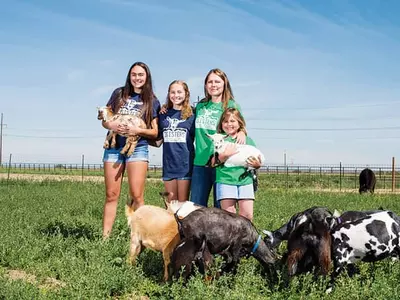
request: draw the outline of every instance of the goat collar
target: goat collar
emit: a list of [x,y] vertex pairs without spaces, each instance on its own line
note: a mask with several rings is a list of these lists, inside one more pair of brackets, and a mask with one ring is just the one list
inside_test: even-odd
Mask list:
[[341,224],[342,222],[341,218],[339,217],[336,218],[338,224]]
[[259,235],[257,240],[250,253],[250,255],[253,255],[258,248],[262,237],[263,236]]

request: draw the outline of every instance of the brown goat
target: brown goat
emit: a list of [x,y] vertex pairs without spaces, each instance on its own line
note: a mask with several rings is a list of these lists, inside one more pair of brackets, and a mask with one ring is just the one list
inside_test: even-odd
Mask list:
[[168,269],[173,251],[180,240],[177,223],[173,214],[162,208],[156,206],[146,205],[139,207],[135,212],[131,206],[126,205],[126,213],[128,224],[131,230],[130,252],[129,253],[129,263],[135,264],[137,257],[143,249],[143,247],[162,252],[164,263],[164,281],[167,281],[169,277]]

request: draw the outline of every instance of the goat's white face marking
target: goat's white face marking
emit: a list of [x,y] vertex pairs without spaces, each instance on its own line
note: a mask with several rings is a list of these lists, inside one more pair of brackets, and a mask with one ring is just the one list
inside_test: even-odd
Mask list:
[[98,111],[98,115],[102,117],[103,121],[107,121],[110,113],[111,111],[109,107],[105,106],[100,106],[102,107],[97,107]]
[[297,220],[295,225],[294,228],[296,228],[300,225],[307,221],[307,216],[303,215],[302,215],[300,219]]
[[228,137],[224,134],[216,133],[212,135],[206,134],[213,142],[215,152],[216,151],[221,150],[224,145],[224,139]]

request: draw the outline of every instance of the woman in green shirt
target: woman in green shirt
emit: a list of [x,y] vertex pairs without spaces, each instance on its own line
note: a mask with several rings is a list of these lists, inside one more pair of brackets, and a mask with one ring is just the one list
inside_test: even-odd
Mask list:
[[[219,208],[219,203],[216,201],[215,186],[216,175],[215,168],[206,167],[206,164],[213,152],[213,148],[212,141],[208,138],[206,134],[212,134],[216,133],[218,124],[222,114],[226,108],[233,107],[240,110],[239,105],[235,102],[230,84],[227,76],[221,69],[213,69],[208,72],[204,82],[204,88],[205,98],[198,103],[195,110],[196,117],[195,124],[195,155],[191,186],[191,201],[202,206],[207,206],[209,195],[214,185],[214,206]],[[246,134],[242,131],[238,133],[236,141],[242,144],[246,142]]]

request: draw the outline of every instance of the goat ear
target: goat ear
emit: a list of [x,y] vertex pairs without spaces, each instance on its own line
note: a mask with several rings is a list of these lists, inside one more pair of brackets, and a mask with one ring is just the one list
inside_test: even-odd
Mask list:
[[324,221],[324,222],[326,225],[330,230],[336,225],[336,221],[335,217],[326,217]]
[[164,192],[159,192],[160,197],[161,196],[164,203],[166,209],[168,209],[170,204],[169,204],[168,200],[168,196],[171,194],[172,197],[173,195],[173,193],[171,192],[162,191]]
[[340,217],[340,215],[341,215],[339,211],[335,209],[333,215],[333,217],[337,217],[335,218]]

